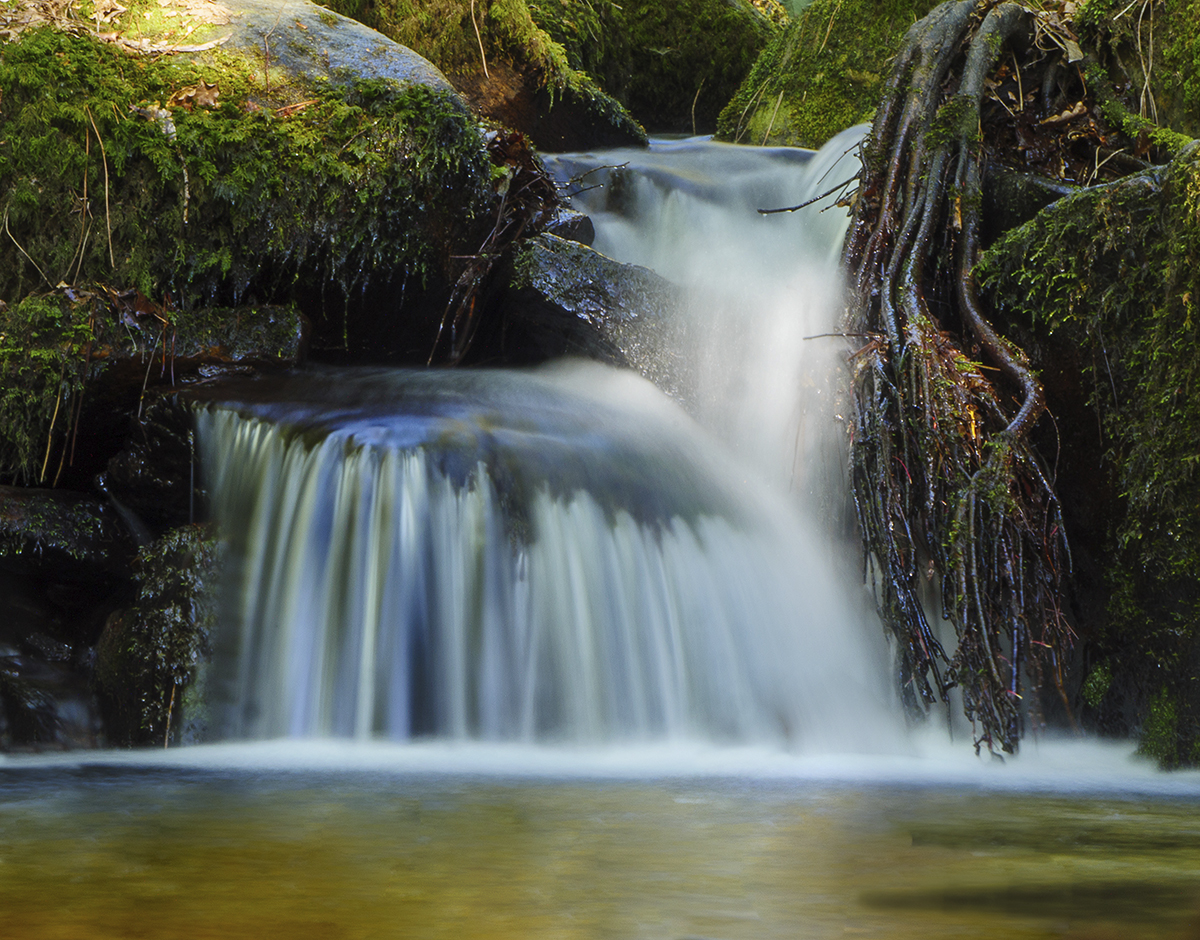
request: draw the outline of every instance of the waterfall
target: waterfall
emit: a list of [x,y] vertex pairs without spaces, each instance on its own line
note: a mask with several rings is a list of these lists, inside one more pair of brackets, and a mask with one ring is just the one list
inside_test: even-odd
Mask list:
[[[606,367],[577,363],[531,371],[321,370],[251,386],[198,412],[198,429],[207,481],[233,559],[213,684],[222,733],[237,737],[319,736],[598,743],[694,740],[824,749],[866,747],[892,731],[880,643],[860,588],[841,570],[827,530],[813,520],[828,494],[823,486],[795,487],[795,455],[803,437],[837,441],[827,393],[804,405],[806,390],[819,394],[825,375],[797,373],[795,362],[771,365],[789,350],[807,369],[803,336],[830,331],[836,275],[828,260],[845,218],[788,226],[750,214],[764,248],[741,247],[718,288],[700,246],[682,245],[685,258],[701,257],[702,273],[661,257],[657,266],[695,289],[683,315],[706,326],[693,332],[698,373],[722,392],[699,410],[707,431],[645,381]],[[716,193],[694,174],[689,187],[628,167],[640,221],[594,207],[601,240],[615,256],[654,246],[665,225],[718,234],[716,252],[760,201],[799,200],[818,185],[819,157],[804,165],[798,153],[717,148],[718,161],[749,161],[751,179]],[[821,432],[800,433],[796,403],[804,420],[821,413]],[[743,354],[720,361],[713,350],[736,346]]]

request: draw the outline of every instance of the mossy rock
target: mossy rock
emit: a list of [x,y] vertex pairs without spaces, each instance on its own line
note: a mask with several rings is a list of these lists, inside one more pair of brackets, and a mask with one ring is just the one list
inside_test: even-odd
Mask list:
[[[1061,452],[1057,486],[1083,583],[1082,650],[1084,717],[1096,728],[1118,734],[1141,732],[1146,748],[1167,764],[1194,762],[1200,748],[1200,426],[1200,145],[1191,145],[1167,167],[1064,198],[1001,239],[984,255],[979,272],[998,316],[1012,335],[1028,336],[1042,372],[1058,431],[1042,445],[1045,453]],[[1108,671],[1108,682],[1089,681],[1102,664]]]
[[936,5],[935,0],[815,0],[768,45],[718,120],[718,138],[741,143],[786,145],[817,148],[841,130],[872,118],[893,58],[907,29]]
[[1109,96],[1105,115],[1132,137],[1141,136],[1150,142],[1176,150],[1180,142],[1177,136],[1200,137],[1200,33],[1196,28],[1200,20],[1200,0],[1150,0],[1133,4],[1116,0],[1086,0],[1076,18],[1076,27],[1087,48],[1096,52],[1090,77],[1101,82]]
[[542,150],[565,150],[646,143],[645,132],[618,101],[603,91],[590,76],[571,64],[564,48],[535,21],[525,0],[355,0],[331,0],[329,6],[416,50],[436,64],[481,116],[524,133]]
[[592,74],[603,88],[624,104],[642,124],[656,132],[712,133],[717,127],[717,116],[738,88],[759,55],[788,18],[779,3],[744,0],[568,0],[527,0],[534,19],[566,49],[571,65]]
[[[4,46],[0,69],[0,209],[7,235],[0,245],[0,298],[11,303],[62,282],[137,289],[154,303],[172,308],[181,324],[192,311],[214,306],[297,302],[314,324],[314,345],[332,356],[424,359],[465,256],[476,251],[494,222],[498,196],[480,129],[456,94],[447,87],[382,78],[361,79],[332,67],[326,76],[287,71],[252,45],[231,53],[232,42],[193,56],[132,57],[115,44],[47,27],[28,30]],[[379,51],[399,49],[384,37],[369,33]]]
[[295,305],[175,310],[153,303],[136,291],[121,293],[102,287],[92,289],[70,288],[34,295],[0,309],[0,479],[33,484],[86,487],[120,446],[147,391],[232,367],[238,370],[293,367],[303,361],[309,326]]
[[101,699],[109,743],[124,746],[168,743],[201,738],[206,720],[200,702],[205,667],[211,655],[210,639],[216,620],[216,582],[218,577],[220,545],[210,527],[196,525],[175,529],[140,551],[132,566],[138,587],[135,604],[110,616],[97,646],[95,684]]

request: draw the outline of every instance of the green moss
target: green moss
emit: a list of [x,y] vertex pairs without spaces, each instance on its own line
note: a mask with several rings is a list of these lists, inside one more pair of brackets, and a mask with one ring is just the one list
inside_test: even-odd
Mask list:
[[[475,249],[490,221],[495,199],[488,160],[478,128],[452,95],[383,81],[308,84],[268,82],[255,61],[222,55],[199,63],[131,57],[105,44],[41,29],[5,46],[0,66],[0,210],[9,236],[0,241],[0,297],[12,301],[60,282],[97,282],[138,289],[183,311],[204,305],[235,305],[253,294],[259,301],[334,296],[320,315],[337,318],[336,300],[362,292],[373,276],[417,280],[450,276],[450,255]],[[217,108],[174,108],[159,120],[148,120],[133,108],[152,113],[174,93],[203,80],[220,86]]]
[[1110,664],[1106,661],[1095,668],[1088,676],[1081,690],[1084,699],[1091,707],[1096,708],[1100,707],[1112,684],[1113,676]]
[[1103,459],[1119,501],[1111,510],[1107,544],[1101,554],[1109,560],[1107,623],[1096,639],[1099,654],[1111,663],[1114,691],[1149,723],[1145,688],[1167,688],[1182,741],[1177,760],[1186,761],[1197,738],[1193,716],[1200,715],[1200,456],[1200,162],[1193,146],[1160,172],[1128,179],[1063,199],[1000,240],[985,256],[977,273],[1008,323],[1080,352],[1091,406],[1098,418],[1104,441]]
[[1178,139],[1161,133],[1173,131],[1189,137],[1200,136],[1200,35],[1195,28],[1200,19],[1200,0],[1155,0],[1146,4],[1103,0],[1087,0],[1075,21],[1079,32],[1088,47],[1097,50],[1098,62],[1112,88],[1112,102],[1105,101],[1106,117],[1135,139],[1140,131],[1157,138],[1155,144],[1177,149]]
[[537,85],[548,90],[550,108],[560,97],[573,97],[605,121],[623,129],[634,140],[645,136],[619,103],[603,91],[590,76],[572,65],[565,49],[533,19],[525,0],[480,0],[474,5],[468,0],[379,0],[369,3],[364,0],[333,0],[327,5],[346,16],[352,17],[428,58],[460,87],[478,79],[487,65],[503,64],[520,75],[531,74]]
[[50,460],[55,429],[61,438],[68,428],[87,375],[86,353],[96,336],[88,307],[71,304],[65,297],[35,296],[0,311],[0,479],[34,485],[54,478],[56,469]]
[[114,744],[160,744],[189,725],[194,727],[204,719],[194,711],[185,715],[185,699],[210,655],[210,634],[215,625],[215,584],[218,568],[219,544],[210,527],[188,526],[172,531],[139,552],[133,566],[139,592],[134,606],[111,617],[97,649],[96,681],[106,706],[108,732]]
[[892,59],[907,28],[937,4],[930,0],[816,0],[766,47],[737,93],[720,115],[717,135],[726,140],[760,144],[767,143],[817,147],[846,127],[871,119]]

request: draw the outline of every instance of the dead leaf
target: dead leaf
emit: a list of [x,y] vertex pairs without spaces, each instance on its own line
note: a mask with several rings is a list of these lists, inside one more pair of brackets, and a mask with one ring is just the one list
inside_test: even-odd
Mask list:
[[1039,123],[1043,125],[1048,125],[1062,123],[1083,115],[1086,113],[1086,107],[1081,99],[1071,108],[1059,114],[1043,119]]
[[218,107],[219,88],[218,84],[202,81],[195,85],[184,87],[174,92],[166,103],[166,108],[181,107],[190,112],[195,107],[199,107],[212,109]]

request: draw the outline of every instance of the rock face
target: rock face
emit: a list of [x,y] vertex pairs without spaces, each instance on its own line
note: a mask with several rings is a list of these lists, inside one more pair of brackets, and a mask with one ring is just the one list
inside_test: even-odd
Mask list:
[[91,689],[92,645],[97,641],[107,613],[125,601],[131,591],[127,568],[137,545],[114,507],[92,497],[67,491],[0,487],[0,749],[94,746],[103,739]]

